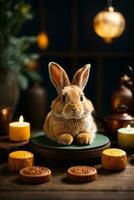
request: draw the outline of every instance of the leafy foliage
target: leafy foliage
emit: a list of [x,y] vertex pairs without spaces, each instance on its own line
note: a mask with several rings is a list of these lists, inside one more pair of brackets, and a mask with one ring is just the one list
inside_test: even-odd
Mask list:
[[10,1],[0,0],[0,68],[5,67],[10,68],[16,72],[17,78],[22,89],[26,89],[28,85],[28,78],[34,81],[38,81],[42,80],[37,70],[29,69],[24,65],[27,65],[30,61],[31,60],[37,60],[39,56],[38,54],[32,54],[28,51],[31,45],[35,43],[37,38],[30,36],[17,37],[17,36],[23,25],[26,20],[31,20],[32,18],[31,9],[30,5],[26,4],[25,4],[23,0],[19,0],[15,1],[11,0]]

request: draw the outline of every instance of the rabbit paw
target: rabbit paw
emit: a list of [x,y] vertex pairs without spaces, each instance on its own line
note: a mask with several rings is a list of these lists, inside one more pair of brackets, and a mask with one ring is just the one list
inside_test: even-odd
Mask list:
[[91,134],[87,133],[81,133],[77,136],[76,141],[77,143],[82,144],[91,144],[93,141],[93,136],[92,138]]
[[73,138],[71,134],[67,133],[63,133],[65,134],[60,135],[58,138],[57,142],[60,144],[69,145],[73,142]]

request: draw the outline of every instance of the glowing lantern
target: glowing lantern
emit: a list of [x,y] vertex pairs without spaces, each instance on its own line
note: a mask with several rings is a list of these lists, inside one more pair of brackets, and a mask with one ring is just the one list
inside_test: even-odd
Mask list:
[[48,47],[49,43],[48,35],[44,32],[40,32],[38,36],[37,37],[37,43],[39,47],[39,48],[44,49],[46,49]]
[[94,30],[98,36],[99,36],[104,39],[105,42],[112,42],[113,39],[118,37],[124,32],[126,23],[124,17],[120,12],[116,11],[115,10],[113,6],[107,6],[109,7],[105,10],[98,13],[95,17],[93,22]]

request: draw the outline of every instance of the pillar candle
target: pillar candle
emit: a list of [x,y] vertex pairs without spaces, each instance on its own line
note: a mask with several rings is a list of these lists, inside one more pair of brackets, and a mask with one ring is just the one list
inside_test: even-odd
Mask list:
[[16,141],[14,142],[29,140],[30,136],[30,123],[23,121],[23,116],[20,116],[19,121],[15,122],[11,122],[9,125],[9,139],[12,141]]
[[131,127],[129,124],[126,128],[122,128],[118,129],[118,142],[121,147],[125,149],[130,149],[134,148],[134,127]]

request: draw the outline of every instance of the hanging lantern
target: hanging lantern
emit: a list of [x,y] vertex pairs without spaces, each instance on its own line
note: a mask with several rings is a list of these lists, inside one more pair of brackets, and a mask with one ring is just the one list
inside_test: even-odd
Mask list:
[[110,1],[109,5],[106,10],[99,12],[95,17],[93,21],[93,24],[94,30],[98,36],[99,36],[104,39],[104,41],[108,43],[112,42],[114,38],[117,38],[124,32],[126,23],[124,16],[120,12],[116,11],[115,10],[113,6],[111,5],[111,1]]
[[44,49],[46,49],[48,47],[49,43],[48,35],[44,32],[43,31],[39,33],[37,37],[37,43],[39,47],[39,48]]

